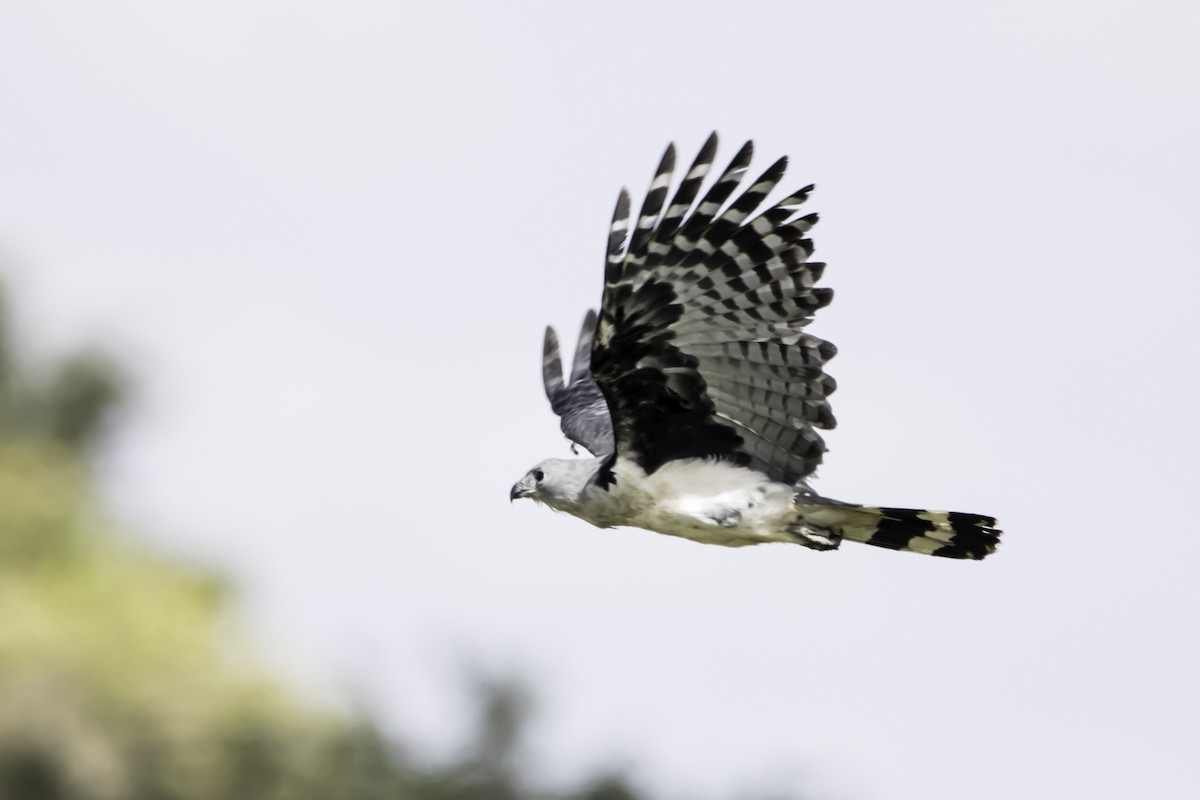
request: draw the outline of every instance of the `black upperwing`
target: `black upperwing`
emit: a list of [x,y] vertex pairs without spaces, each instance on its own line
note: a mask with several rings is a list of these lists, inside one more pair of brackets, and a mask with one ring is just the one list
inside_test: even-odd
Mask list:
[[618,454],[633,459],[649,474],[673,459],[711,456],[747,465],[779,481],[796,484],[816,468],[826,447],[814,429],[836,425],[826,397],[836,388],[822,366],[836,351],[830,344],[802,332],[812,313],[830,302],[832,291],[812,287],[825,265],[806,262],[813,245],[805,236],[817,215],[791,218],[813,187],[805,187],[746,223],[784,173],[787,159],[781,159],[717,215],[742,180],[753,151],[748,141],[692,211],[692,206],[716,153],[716,134],[707,140],[663,213],[674,165],[674,145],[666,150],[631,234],[628,193],[621,191],[610,232],[604,291],[591,358],[591,372],[611,414],[614,443],[609,466]]

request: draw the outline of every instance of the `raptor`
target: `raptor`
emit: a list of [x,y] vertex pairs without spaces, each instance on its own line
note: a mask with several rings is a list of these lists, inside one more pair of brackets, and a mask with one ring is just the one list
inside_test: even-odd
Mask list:
[[748,141],[703,195],[699,194],[716,156],[717,136],[710,136],[668,200],[675,166],[675,146],[667,147],[636,219],[631,222],[629,194],[621,190],[610,230],[599,314],[587,312],[568,379],[564,375],[556,333],[546,328],[542,371],[546,394],[567,438],[591,452],[592,458],[547,459],[530,470],[511,488],[510,499],[529,498],[600,527],[633,526],[709,544],[736,546],[788,541],[819,550],[833,550],[846,540],[949,558],[982,559],[995,550],[1001,533],[992,517],[966,513],[856,505],[820,496],[808,485],[826,450],[819,432],[836,426],[828,399],[837,385],[824,366],[837,353],[833,345],[805,331],[815,312],[832,301],[832,290],[816,286],[826,265],[809,260],[814,248],[808,235],[818,215],[798,213],[814,187],[808,185],[755,215],[786,172],[787,158],[780,158],[743,192],[734,196],[747,171],[754,147]]

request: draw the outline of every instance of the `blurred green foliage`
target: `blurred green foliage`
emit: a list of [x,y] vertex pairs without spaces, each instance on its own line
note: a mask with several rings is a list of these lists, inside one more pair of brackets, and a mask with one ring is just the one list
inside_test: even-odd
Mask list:
[[38,370],[26,369],[12,349],[7,312],[0,297],[0,800],[405,800],[501,800],[530,797],[552,800],[637,800],[643,796],[617,773],[566,791],[533,790],[516,757],[526,708],[525,695],[508,683],[485,684],[479,692],[478,729],[456,759],[437,764],[417,761],[397,742],[387,740],[370,721],[315,710],[258,667],[230,632],[226,588],[218,578],[156,556],[109,526],[90,488],[90,459],[122,397],[125,383],[111,362],[95,355],[78,355]]
[[114,363],[102,354],[85,350],[38,369],[25,369],[14,351],[9,309],[5,292],[0,285],[0,435],[7,439],[23,436],[57,442],[84,456],[100,442],[125,394],[126,380]]

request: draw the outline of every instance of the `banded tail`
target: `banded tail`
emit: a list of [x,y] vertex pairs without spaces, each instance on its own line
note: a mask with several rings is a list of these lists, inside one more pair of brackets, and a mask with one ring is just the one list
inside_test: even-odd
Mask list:
[[816,503],[807,497],[797,500],[796,508],[807,523],[832,531],[843,539],[896,550],[904,550],[948,558],[980,560],[994,552],[999,543],[1001,533],[994,518],[969,513],[861,506],[828,501]]

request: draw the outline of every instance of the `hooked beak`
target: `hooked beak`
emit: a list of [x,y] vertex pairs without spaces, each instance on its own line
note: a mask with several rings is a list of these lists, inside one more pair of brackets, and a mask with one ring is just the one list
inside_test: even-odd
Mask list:
[[532,481],[527,476],[514,485],[510,492],[510,503],[517,499],[531,497],[534,493],[534,486]]

